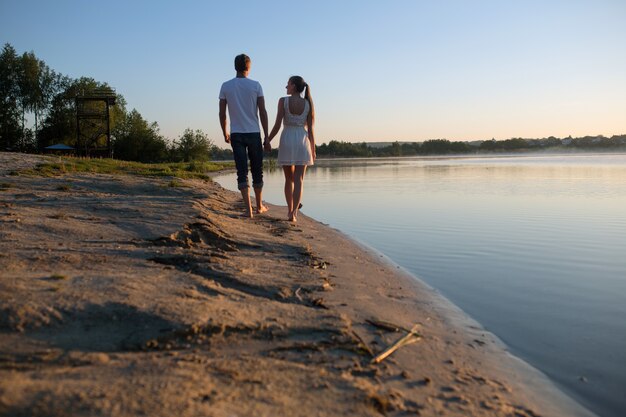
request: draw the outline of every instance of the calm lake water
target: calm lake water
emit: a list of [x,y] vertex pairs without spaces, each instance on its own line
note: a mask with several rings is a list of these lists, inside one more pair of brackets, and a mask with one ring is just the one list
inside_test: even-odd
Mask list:
[[[460,158],[411,158],[319,161],[306,175],[303,213],[334,227],[378,250],[436,289],[506,343],[512,352],[542,371],[568,393],[601,416],[626,416],[626,154],[579,155]],[[284,205],[282,171],[266,172],[264,198],[271,203]],[[236,190],[235,174],[215,178],[224,187]]]

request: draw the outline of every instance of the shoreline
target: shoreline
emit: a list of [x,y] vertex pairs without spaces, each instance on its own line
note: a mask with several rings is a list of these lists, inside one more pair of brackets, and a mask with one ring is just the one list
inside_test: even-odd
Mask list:
[[[253,220],[241,218],[240,196],[216,184],[182,179],[182,187],[167,186],[167,180],[87,174],[48,178],[0,175],[7,186],[0,194],[2,293],[0,323],[0,415],[84,415],[225,416],[266,415],[489,415],[546,416],[593,415],[520,360],[507,353],[503,344],[434,290],[378,253],[336,230],[303,215],[297,226],[280,220],[285,208],[276,206]],[[404,334],[375,327],[371,321],[388,322],[407,329],[418,323],[421,341],[402,348],[377,365],[370,364],[372,354],[381,352]]]
[[[403,267],[399,265],[383,253],[361,241],[346,235],[347,239],[353,241],[356,246],[361,247],[363,251],[369,252],[372,257],[381,260],[397,270],[396,274],[398,279],[417,283],[419,293],[425,292],[427,297],[431,297],[442,315],[456,328],[460,328],[475,340],[478,335],[487,335],[493,342],[493,354],[498,356],[498,361],[503,371],[512,375],[522,383],[532,397],[539,400],[542,404],[541,408],[555,408],[555,413],[560,413],[559,409],[564,410],[568,416],[597,416],[593,412],[585,407],[576,396],[568,394],[540,370],[511,352],[506,344],[494,333],[484,328],[482,324],[473,318],[433,287]],[[341,230],[332,228],[343,235]]]
[[339,235],[358,250],[370,257],[370,262],[383,265],[392,275],[392,279],[411,288],[407,291],[420,303],[427,303],[434,313],[453,333],[460,332],[465,344],[474,350],[479,346],[489,358],[481,357],[480,361],[501,379],[515,385],[515,390],[527,398],[539,410],[537,415],[590,416],[596,415],[571,396],[567,394],[538,369],[511,353],[505,343],[462,310],[437,290],[392,260],[381,252],[365,243],[347,235],[343,232],[309,217],[305,216],[307,220],[320,225]]

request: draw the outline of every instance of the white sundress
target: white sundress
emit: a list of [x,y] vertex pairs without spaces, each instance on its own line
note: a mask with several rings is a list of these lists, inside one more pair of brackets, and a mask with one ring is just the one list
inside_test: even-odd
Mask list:
[[284,110],[283,129],[280,138],[278,156],[278,164],[282,166],[299,165],[314,165],[308,134],[305,127],[310,109],[308,100],[305,100],[305,107],[303,112],[299,115],[291,114],[289,110],[289,97],[285,97],[284,102]]

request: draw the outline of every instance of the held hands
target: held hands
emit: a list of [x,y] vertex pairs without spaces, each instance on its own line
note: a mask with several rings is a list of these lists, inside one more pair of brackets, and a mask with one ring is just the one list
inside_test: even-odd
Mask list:
[[263,143],[264,150],[267,152],[271,152],[272,148],[271,147],[270,140],[269,142],[268,138],[265,138],[264,142]]

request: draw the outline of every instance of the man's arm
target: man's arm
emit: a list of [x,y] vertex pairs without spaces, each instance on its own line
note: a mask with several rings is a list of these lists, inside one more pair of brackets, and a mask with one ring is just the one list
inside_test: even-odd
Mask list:
[[264,96],[263,98],[262,96],[257,98],[257,105],[259,113],[260,121],[263,129],[264,135],[265,140],[268,136],[268,117],[265,105]]
[[220,99],[219,106],[219,117],[220,123],[224,138],[226,143],[230,143],[230,135],[227,131],[227,122],[226,113],[227,103],[226,99]]

